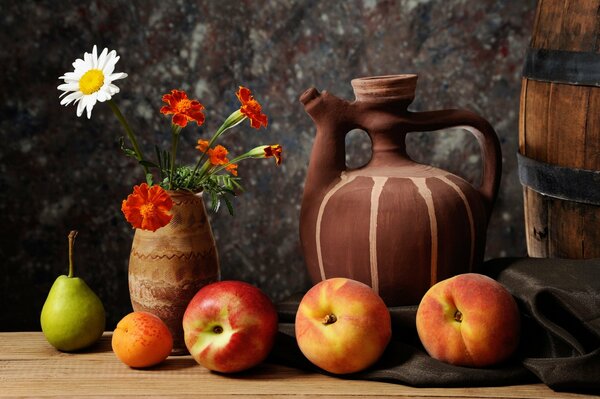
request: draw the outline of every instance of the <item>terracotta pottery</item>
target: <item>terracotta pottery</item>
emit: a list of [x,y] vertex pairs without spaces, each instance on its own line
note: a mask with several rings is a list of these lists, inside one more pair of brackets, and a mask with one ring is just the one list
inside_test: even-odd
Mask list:
[[216,246],[201,194],[194,195],[188,192],[168,191],[173,201],[172,213],[173,217],[170,223],[154,232],[137,229],[134,236],[129,263],[129,287],[131,300],[134,311],[147,311],[160,317],[168,326],[173,336],[174,342],[172,354],[186,354],[187,350],[183,339],[182,318],[188,303],[202,286],[219,280],[219,264]]
[[[497,193],[501,171],[501,154],[498,138],[488,122],[474,113],[464,110],[444,110],[414,113],[406,109],[414,98],[417,75],[392,75],[351,80],[357,100],[349,102],[311,87],[299,98],[318,129],[311,156],[301,209],[300,235],[307,268],[314,283],[331,277],[347,277],[370,285],[384,300],[388,306],[417,304],[428,288],[436,282],[454,275],[475,270],[483,260],[487,224]],[[475,135],[482,149],[483,173],[481,187],[475,188],[461,178],[443,170],[415,162],[408,157],[405,146],[406,133],[414,131],[432,131],[451,127],[462,127]],[[372,157],[367,166],[348,171],[345,162],[345,135],[352,129],[362,129],[368,133],[372,142]]]

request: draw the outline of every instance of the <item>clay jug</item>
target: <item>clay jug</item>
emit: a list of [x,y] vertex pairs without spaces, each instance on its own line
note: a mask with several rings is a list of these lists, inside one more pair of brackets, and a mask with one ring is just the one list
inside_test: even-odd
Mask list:
[[169,224],[153,232],[139,229],[135,232],[129,260],[129,287],[132,306],[135,311],[145,311],[155,314],[165,322],[173,336],[173,347],[172,354],[187,354],[183,335],[182,318],[188,304],[197,291],[205,285],[217,281],[219,277],[219,265],[217,249],[201,194],[179,191],[167,191],[173,201],[172,213],[173,217]]
[[[501,151],[496,133],[486,120],[467,110],[443,110],[424,112],[412,112],[407,110],[415,95],[417,75],[395,75],[355,79],[351,81],[356,99],[351,103],[324,91],[320,94],[314,87],[301,94],[300,100],[317,127],[301,207],[300,236],[306,264],[313,283],[332,277],[346,277],[368,284],[382,297],[388,306],[416,305],[429,287],[439,281],[457,274],[476,270],[483,258],[487,225],[497,193],[501,172]],[[483,169],[481,185],[476,188],[461,178],[441,169],[418,163],[407,157],[405,141],[408,132],[432,131],[459,126],[474,134],[481,147]],[[348,170],[345,163],[345,134],[354,129],[361,129],[367,132],[372,142],[372,158],[364,167]]]

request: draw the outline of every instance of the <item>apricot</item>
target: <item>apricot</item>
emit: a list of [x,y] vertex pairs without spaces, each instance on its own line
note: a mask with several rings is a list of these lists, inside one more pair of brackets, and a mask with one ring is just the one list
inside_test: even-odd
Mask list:
[[168,328],[160,318],[150,313],[144,312],[132,312],[119,321],[112,337],[112,348],[117,358],[127,365],[133,368],[143,368],[152,366],[160,363],[168,357],[173,347],[173,338]]

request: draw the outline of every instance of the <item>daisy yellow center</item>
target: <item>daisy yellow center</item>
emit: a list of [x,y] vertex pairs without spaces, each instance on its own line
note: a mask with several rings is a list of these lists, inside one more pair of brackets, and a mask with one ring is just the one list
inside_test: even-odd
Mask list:
[[90,69],[80,78],[79,83],[79,89],[83,94],[88,95],[98,91],[102,87],[104,83],[104,75],[102,71],[98,69]]
[[144,219],[145,218],[152,217],[155,211],[155,207],[153,203],[149,203],[142,205],[140,208],[140,213]]

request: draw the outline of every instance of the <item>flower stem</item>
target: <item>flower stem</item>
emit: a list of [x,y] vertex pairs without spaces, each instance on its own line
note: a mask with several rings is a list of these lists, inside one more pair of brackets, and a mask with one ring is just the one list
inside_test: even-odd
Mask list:
[[[224,132],[236,126],[242,122],[247,118],[239,109],[230,114],[219,128],[212,137],[209,142],[207,149],[209,149]],[[197,162],[191,175],[188,181],[188,186],[192,182],[200,166],[204,160],[207,153],[203,153]],[[203,177],[206,172],[208,168],[205,162],[202,168],[201,172],[200,177]]]
[[175,124],[172,124],[171,133],[172,133],[171,152],[171,161],[170,170],[169,183],[169,187],[172,191],[174,189],[173,184],[173,178],[175,167],[175,162],[178,144],[179,138],[179,134],[181,130],[181,127]]
[[[135,136],[131,128],[123,115],[114,101],[112,99],[107,101],[111,109],[123,127],[132,145],[138,161],[140,161],[144,159],[138,144]],[[142,166],[146,175],[150,174],[147,166],[143,165]]]
[[[199,179],[202,179],[207,172],[212,168],[212,166],[209,160],[206,160],[199,172]],[[192,179],[193,179],[196,172],[194,170],[194,172],[192,175]]]
[[251,158],[254,158],[248,153],[241,155],[231,160],[225,164],[221,165],[213,170],[212,173],[217,173],[224,169],[228,167],[229,165],[238,163],[243,160]]

